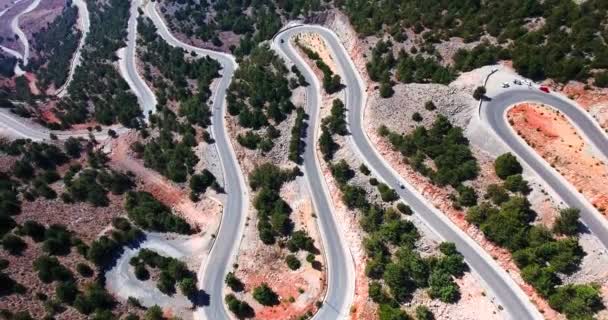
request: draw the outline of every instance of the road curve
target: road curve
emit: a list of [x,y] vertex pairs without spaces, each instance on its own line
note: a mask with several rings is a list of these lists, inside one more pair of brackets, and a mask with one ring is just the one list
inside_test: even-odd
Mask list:
[[227,272],[231,269],[237,252],[244,226],[249,200],[247,188],[230,141],[225,122],[226,108],[226,93],[238,64],[232,56],[222,53],[196,47],[182,42],[173,36],[155,8],[155,2],[148,2],[144,10],[147,16],[151,18],[157,28],[157,32],[170,45],[182,48],[187,51],[210,57],[218,61],[222,66],[222,77],[212,97],[212,131],[223,169],[226,193],[230,196],[225,206],[221,224],[211,251],[198,276],[203,290],[210,296],[209,305],[199,308],[197,315],[210,320],[221,319],[232,319],[225,307],[223,299],[224,279]]
[[[363,115],[365,104],[365,93],[362,79],[355,69],[354,65],[336,35],[329,29],[319,26],[306,25],[292,28],[288,30],[307,32],[316,32],[325,39],[341,72],[342,78],[346,85],[346,104],[348,111],[348,119],[351,141],[362,158],[370,169],[396,191],[412,208],[423,220],[427,225],[445,240],[454,242],[459,251],[463,254],[469,266],[476,271],[484,281],[487,288],[491,290],[501,302],[503,307],[513,319],[542,319],[542,316],[519,287],[505,271],[501,269],[488,253],[457,227],[441,212],[435,208],[404,179],[400,177],[378,153],[371,143],[365,132],[363,125]],[[400,189],[400,184],[404,185],[404,189]]]
[[303,156],[305,172],[312,196],[318,223],[320,227],[327,264],[328,283],[326,295],[322,306],[315,315],[314,319],[324,319],[331,320],[348,318],[350,311],[350,306],[354,298],[355,284],[355,270],[353,258],[344,240],[341,236],[342,232],[337,226],[328,197],[329,193],[323,177],[315,150],[318,139],[318,112],[321,102],[319,93],[321,89],[312,71],[306,63],[296,52],[288,40],[292,36],[300,32],[299,29],[290,28],[280,32],[273,40],[273,46],[282,56],[296,65],[310,84],[306,89],[307,110],[309,114],[309,123],[306,136],[306,146]]
[[80,25],[81,37],[77,48],[72,58],[68,75],[65,82],[61,87],[56,90],[56,96],[61,98],[67,93],[67,89],[73,78],[76,69],[81,62],[81,51],[84,46],[86,41],[86,37],[89,31],[90,27],[90,18],[87,5],[85,0],[72,0],[74,5],[78,8],[78,19],[77,23]]
[[553,94],[548,94],[537,90],[516,88],[507,90],[494,96],[488,101],[482,103],[481,118],[511,150],[533,170],[568,206],[581,209],[581,220],[600,241],[608,249],[608,222],[564,177],[553,168],[518,136],[506,119],[506,113],[513,105],[523,102],[531,102],[542,103],[563,113],[576,128],[579,133],[598,150],[604,161],[608,158],[608,139],[596,122],[582,109],[574,105],[570,102]]
[[23,46],[24,50],[22,57],[22,62],[25,67],[28,63],[29,55],[30,48],[29,47],[29,42],[25,34],[19,26],[19,20],[23,15],[32,11],[40,4],[41,0],[34,0],[26,9],[18,14],[12,19],[11,24],[11,29],[18,37]]
[[131,89],[135,94],[141,107],[144,118],[147,121],[150,114],[156,111],[157,100],[156,96],[140,75],[137,69],[135,60],[137,40],[137,19],[139,15],[138,8],[142,0],[131,0],[130,16],[128,22],[127,46],[118,50],[117,54],[119,58],[119,69],[121,74]]

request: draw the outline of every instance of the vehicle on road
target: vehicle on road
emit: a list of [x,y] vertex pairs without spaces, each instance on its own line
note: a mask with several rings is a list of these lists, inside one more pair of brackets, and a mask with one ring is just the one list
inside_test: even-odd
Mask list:
[[504,82],[502,85],[503,88],[509,88],[510,86],[511,85],[507,82]]
[[515,85],[522,85],[522,81],[518,79],[514,79],[513,82]]
[[546,86],[541,86],[540,85],[539,90],[543,92],[548,93],[550,92],[550,89]]

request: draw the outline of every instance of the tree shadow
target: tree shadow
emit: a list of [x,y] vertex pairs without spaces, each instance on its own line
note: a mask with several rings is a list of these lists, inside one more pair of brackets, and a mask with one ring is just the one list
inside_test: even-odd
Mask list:
[[210,295],[203,290],[204,289],[199,289],[197,292],[192,295],[188,297],[193,304],[197,307],[202,307],[209,306],[210,304]]

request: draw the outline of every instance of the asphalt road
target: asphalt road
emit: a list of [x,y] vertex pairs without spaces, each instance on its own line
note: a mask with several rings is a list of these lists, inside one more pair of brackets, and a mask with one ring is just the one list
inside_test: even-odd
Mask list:
[[131,2],[130,17],[128,23],[127,45],[122,52],[122,58],[119,64],[120,70],[124,78],[137,97],[142,110],[143,116],[147,120],[150,114],[156,112],[155,108],[157,103],[156,96],[148,86],[139,74],[135,63],[135,59],[137,39],[137,19],[139,14],[137,9],[140,3],[140,0],[134,0]]
[[146,13],[153,21],[161,37],[171,45],[195,52],[199,55],[206,55],[218,61],[222,66],[221,73],[222,77],[212,99],[212,131],[223,168],[225,185],[224,187],[228,195],[228,200],[225,205],[221,224],[211,252],[198,275],[202,288],[209,297],[209,303],[198,310],[207,319],[211,320],[232,318],[228,313],[224,305],[224,283],[225,275],[231,270],[240,242],[249,200],[246,185],[229,138],[225,123],[226,106],[225,97],[237,65],[233,57],[225,54],[192,46],[178,40],[170,32],[154,6],[155,2],[149,2],[144,9]]
[[15,34],[19,37],[19,40],[24,48],[24,51],[22,57],[23,64],[25,67],[28,63],[29,55],[29,42],[27,37],[19,26],[19,20],[23,15],[32,11],[39,5],[41,0],[34,0],[26,9],[15,16],[11,22],[11,28]]
[[581,220],[600,241],[608,249],[608,224],[603,216],[568,182],[518,136],[513,130],[505,117],[506,111],[515,104],[521,102],[536,102],[548,105],[564,113],[583,135],[586,140],[592,143],[605,159],[608,159],[608,141],[604,133],[585,111],[573,105],[569,102],[552,94],[548,94],[535,89],[524,89],[517,88],[507,90],[491,98],[491,100],[483,103],[481,110],[481,117],[515,155],[537,173],[540,178],[552,188],[555,192],[567,205],[581,210]]
[[318,139],[318,113],[320,101],[319,91],[321,89],[316,78],[308,66],[289,43],[289,38],[293,35],[299,33],[299,29],[287,29],[274,38],[274,47],[288,60],[295,64],[302,73],[310,85],[306,89],[307,110],[309,118],[306,136],[306,146],[303,155],[304,170],[309,184],[322,237],[326,257],[328,280],[326,296],[320,309],[315,315],[315,319],[325,319],[330,320],[348,318],[350,307],[354,296],[355,284],[354,260],[347,246],[341,237],[341,233],[334,218],[328,198],[329,193],[320,169],[315,150]]
[[80,25],[81,35],[77,49],[73,56],[70,64],[70,68],[68,72],[68,76],[65,82],[61,87],[56,90],[56,95],[59,97],[63,97],[67,93],[67,89],[73,78],[73,76],[78,65],[80,65],[81,59],[81,51],[86,41],[86,37],[89,31],[90,27],[90,18],[87,6],[85,0],[72,0],[73,5],[75,5],[78,9],[78,19],[77,23]]
[[[523,292],[505,271],[501,269],[491,257],[476,243],[463,232],[451,223],[445,215],[431,205],[410,185],[395,172],[378,154],[370,142],[364,130],[362,120],[364,105],[364,94],[360,79],[348,55],[336,36],[332,32],[325,28],[307,25],[290,29],[291,32],[300,31],[309,31],[316,32],[324,38],[333,52],[333,56],[341,70],[342,79],[346,87],[346,99],[345,103],[348,109],[348,120],[352,141],[369,168],[378,176],[394,189],[431,228],[446,241],[454,242],[470,267],[475,270],[484,281],[486,286],[494,293],[501,302],[503,307],[513,319],[542,319],[542,317]],[[401,183],[405,188],[400,188]]]

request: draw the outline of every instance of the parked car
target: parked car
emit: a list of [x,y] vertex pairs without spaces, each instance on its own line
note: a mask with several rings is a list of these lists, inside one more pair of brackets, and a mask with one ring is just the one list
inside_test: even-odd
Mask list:
[[513,82],[514,84],[518,85],[522,85],[522,81],[518,79],[514,79]]
[[511,85],[507,82],[504,82],[502,85],[503,88],[509,88],[510,86]]
[[550,92],[550,89],[546,86],[541,86],[540,85],[539,90],[543,92],[548,93]]

